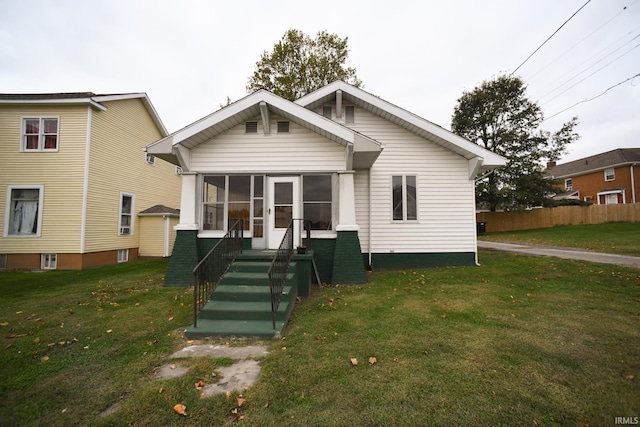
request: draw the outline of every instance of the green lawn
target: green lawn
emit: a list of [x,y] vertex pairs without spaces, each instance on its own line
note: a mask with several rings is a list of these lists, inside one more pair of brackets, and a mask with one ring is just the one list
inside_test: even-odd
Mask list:
[[640,223],[604,223],[606,224],[561,226],[541,229],[525,230],[510,232],[489,233],[479,238],[482,240],[529,243],[539,245],[557,246],[579,248],[600,252],[634,256],[640,256]]
[[[168,362],[171,352],[184,345],[180,332],[190,323],[191,295],[185,290],[160,286],[166,261],[130,263],[79,272],[1,273],[0,323],[4,341],[0,355],[0,425],[196,426],[221,425],[242,419],[244,426],[351,426],[458,425],[547,426],[614,425],[614,417],[632,417],[640,415],[640,274],[637,269],[495,252],[480,252],[482,266],[381,272],[371,273],[369,285],[314,289],[312,296],[297,305],[285,340],[265,342],[272,354],[262,359],[262,373],[258,383],[243,393],[247,403],[238,408],[237,394],[201,399],[193,383],[218,381],[214,369],[231,361],[225,359],[193,360],[185,377],[161,381],[152,379],[152,368]],[[105,418],[98,415],[116,402],[123,402],[115,413]],[[172,409],[177,402],[187,405],[187,418],[177,415]]]

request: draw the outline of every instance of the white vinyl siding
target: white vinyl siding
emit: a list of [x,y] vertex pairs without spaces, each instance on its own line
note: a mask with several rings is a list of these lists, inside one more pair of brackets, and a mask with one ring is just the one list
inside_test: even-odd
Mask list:
[[[355,113],[358,117],[357,122],[350,127],[384,144],[385,148],[371,170],[371,203],[370,210],[372,229],[370,250],[375,253],[475,252],[474,182],[468,179],[468,164],[467,160],[396,125],[364,110],[357,108]],[[404,169],[417,177],[418,221],[392,221],[391,216],[392,196],[391,177]],[[360,219],[363,215],[361,206],[357,211],[359,225],[362,226]]]
[[362,252],[365,253],[369,251],[369,217],[370,213],[369,200],[369,170],[356,170],[354,177],[355,206],[356,214],[356,221],[359,228],[358,233]]
[[235,127],[211,140],[191,150],[192,170],[204,173],[242,173],[331,172],[345,169],[346,164],[344,147],[309,130],[290,121],[289,133],[272,132],[276,127],[277,118],[272,118],[271,125],[272,133],[265,136],[260,121],[257,134],[246,134],[244,123]]

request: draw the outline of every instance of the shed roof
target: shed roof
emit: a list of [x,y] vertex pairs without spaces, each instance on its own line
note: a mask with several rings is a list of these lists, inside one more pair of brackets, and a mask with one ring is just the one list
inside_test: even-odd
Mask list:
[[550,167],[545,171],[546,176],[557,178],[566,178],[599,171],[608,168],[621,166],[640,162],[640,148],[628,148],[626,149],[617,149],[562,164]]
[[143,216],[157,216],[162,215],[175,216],[179,216],[180,212],[180,209],[171,208],[163,205],[155,205],[151,207],[140,212],[138,215]]

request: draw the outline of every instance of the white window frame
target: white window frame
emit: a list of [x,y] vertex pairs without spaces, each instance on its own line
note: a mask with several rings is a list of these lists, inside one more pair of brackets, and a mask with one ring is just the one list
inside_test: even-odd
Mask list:
[[[392,223],[414,223],[419,222],[419,187],[418,185],[419,177],[417,173],[407,173],[403,174],[399,173],[395,173],[391,175],[390,186],[390,214]],[[394,177],[401,177],[402,179],[402,219],[395,219],[394,216],[393,195],[394,197],[393,180]],[[416,214],[416,219],[407,219],[408,207],[407,199],[408,195],[406,180],[407,177],[414,177],[415,181],[416,197],[415,196]]]
[[[4,237],[19,238],[38,238],[41,236],[42,226],[42,218],[44,194],[44,184],[38,184],[36,185],[8,185],[7,188],[5,214],[4,233]],[[26,190],[35,189],[39,190],[37,221],[37,228],[35,234],[10,234],[10,225],[12,198],[12,190],[19,190],[24,189]]]
[[[56,152],[59,150],[60,138],[60,116],[22,116],[21,121],[20,152]],[[35,149],[27,149],[26,120],[39,120],[38,147]],[[44,134],[44,120],[55,120],[57,121],[56,144],[56,148],[44,148],[44,142],[45,136],[54,134]]]
[[609,182],[610,181],[614,181],[615,179],[615,168],[608,168],[604,170],[604,177],[605,181]]
[[566,179],[565,180],[565,191],[571,191],[573,190],[572,185],[572,178],[568,178]]
[[155,155],[145,152],[145,162],[150,165],[155,166]]
[[[135,201],[135,195],[131,193],[124,192],[120,192],[119,202],[118,217],[118,236],[133,236],[134,232],[134,223]],[[131,212],[127,213],[123,212],[123,197],[131,197]],[[122,217],[129,214],[130,218],[129,233],[123,233],[123,229],[127,227],[122,225]]]
[[42,253],[41,256],[41,269],[44,270],[53,270],[57,269],[57,254],[55,253]]
[[129,258],[129,250],[128,248],[126,249],[118,249],[117,260],[118,263],[121,263],[128,262]]

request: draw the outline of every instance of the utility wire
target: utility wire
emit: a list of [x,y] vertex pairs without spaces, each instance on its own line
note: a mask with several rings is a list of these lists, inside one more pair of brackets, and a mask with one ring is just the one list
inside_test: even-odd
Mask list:
[[547,104],[574,87],[581,83],[585,80],[592,76],[621,58],[640,46],[638,43],[637,45],[630,49],[626,52],[619,56],[614,59],[598,69],[573,85],[561,92],[544,103],[543,105]]
[[[636,0],[631,6],[625,7],[619,12],[608,20],[579,41],[550,62],[548,63],[528,78],[527,79],[529,82],[543,71],[573,50],[603,28],[609,24],[615,19],[620,17],[621,14],[627,11],[629,7],[633,6],[638,0]],[[620,38],[624,38],[625,36]]]
[[583,5],[572,15],[550,36],[532,53],[513,71],[510,73],[510,77],[511,76],[519,69],[536,53],[558,32],[578,13],[592,0],[587,0],[587,2]]
[[610,90],[627,82],[637,77],[640,77],[640,73],[635,75],[608,88],[601,93],[597,95],[574,104],[542,120],[543,122],[552,118],[580,104],[584,103],[589,102],[602,96]]
[[[544,98],[563,87],[582,74],[594,67],[598,64],[603,61],[608,57],[620,50],[628,44],[639,38],[640,38],[640,33],[627,42],[615,49],[575,75],[538,98],[536,102],[541,102]],[[593,56],[566,73],[560,77],[564,77],[583,64],[588,61],[595,56],[596,56],[601,52],[599,52]],[[627,52],[616,59],[616,60],[630,52],[631,51],[627,51]],[[632,50],[639,46],[636,45]],[[555,98],[555,97],[550,100],[546,102],[548,102]]]

